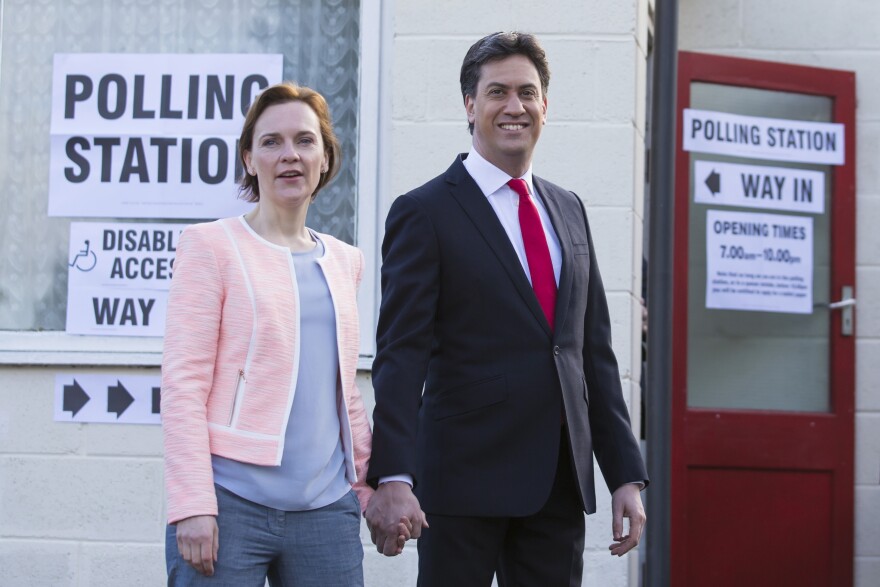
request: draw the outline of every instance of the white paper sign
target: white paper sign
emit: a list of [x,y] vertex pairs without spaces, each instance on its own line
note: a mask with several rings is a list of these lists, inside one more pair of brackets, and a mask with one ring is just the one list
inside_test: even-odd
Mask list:
[[260,90],[282,79],[283,56],[252,54],[56,54],[54,58],[49,186],[49,216],[112,218],[179,218],[210,219],[241,214],[251,206],[237,198],[236,180],[243,173],[237,155],[237,144],[247,107]]
[[750,158],[823,164],[841,165],[845,162],[844,125],[839,123],[828,123],[757,117],[691,109],[685,109],[682,123],[684,150]]
[[54,420],[61,422],[84,422],[134,424],[160,424],[160,376],[142,376],[107,374],[75,373],[77,374],[56,374],[54,394]]
[[182,224],[96,223],[73,222],[70,226],[70,238],[68,262],[68,294],[66,331],[71,334],[118,335],[125,336],[163,336],[168,293],[179,234],[188,225]]
[[707,266],[706,307],[716,309],[760,311],[808,314],[813,312],[812,280],[813,272],[813,221],[812,217],[707,210]]
[[825,174],[817,171],[787,168],[734,164],[699,160],[694,163],[694,198],[697,203],[824,214]]

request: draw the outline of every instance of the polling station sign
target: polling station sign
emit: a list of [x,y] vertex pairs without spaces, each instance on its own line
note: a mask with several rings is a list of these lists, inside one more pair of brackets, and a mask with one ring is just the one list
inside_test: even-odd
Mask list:
[[813,218],[804,216],[708,210],[706,247],[707,263],[706,308],[808,314],[813,312],[812,282],[813,278]]
[[694,164],[693,181],[695,202],[704,204],[745,207],[769,210],[780,210],[819,214],[824,214],[825,194],[825,174],[817,171],[782,167],[732,164],[713,161],[697,160]]
[[176,247],[180,233],[187,225],[183,224],[138,223],[99,223],[71,222],[68,264],[68,295],[66,332],[73,334],[136,336],[163,336],[168,292],[172,276]]
[[684,150],[689,151],[768,160],[837,165],[845,163],[844,124],[759,117],[693,109],[684,109],[682,125]]
[[282,80],[283,55],[277,54],[58,54],[54,56],[50,139],[49,216],[112,218],[176,218],[211,219],[241,214],[251,207],[237,198],[236,180],[243,174],[237,155],[237,142],[248,106],[262,89]]

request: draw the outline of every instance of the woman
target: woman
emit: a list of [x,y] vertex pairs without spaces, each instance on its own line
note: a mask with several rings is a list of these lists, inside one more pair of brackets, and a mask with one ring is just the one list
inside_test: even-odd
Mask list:
[[265,89],[249,109],[240,138],[239,154],[246,173],[241,186],[242,195],[257,205],[244,216],[191,226],[181,233],[168,304],[162,374],[162,405],[168,508],[166,555],[170,585],[196,585],[212,576],[211,585],[262,586],[267,577],[271,585],[363,585],[362,546],[359,537],[360,517],[372,491],[364,483],[372,436],[355,379],[359,342],[356,290],[363,271],[363,256],[357,249],[304,226],[309,204],[340,169],[340,149],[324,97],[309,88],[283,83]]

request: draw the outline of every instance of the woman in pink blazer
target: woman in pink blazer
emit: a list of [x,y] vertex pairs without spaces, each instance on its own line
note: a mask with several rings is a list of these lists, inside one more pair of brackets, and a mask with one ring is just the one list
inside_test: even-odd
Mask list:
[[165,548],[170,585],[198,585],[212,577],[210,585],[286,585],[363,585],[363,550],[359,537],[360,517],[372,491],[364,484],[372,436],[355,379],[359,345],[356,292],[363,270],[363,256],[356,248],[305,227],[307,209],[320,190],[339,172],[340,148],[324,97],[310,89],[285,82],[265,89],[249,109],[240,138],[239,155],[246,171],[241,188],[243,196],[257,205],[244,216],[190,226],[180,236],[168,306],[162,373],[162,413],[165,449],[168,526]]

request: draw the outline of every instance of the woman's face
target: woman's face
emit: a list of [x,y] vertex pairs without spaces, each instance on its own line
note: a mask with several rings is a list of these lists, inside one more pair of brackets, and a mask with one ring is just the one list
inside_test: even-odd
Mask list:
[[256,174],[261,201],[268,200],[278,206],[295,208],[309,203],[320,179],[320,174],[327,169],[328,161],[323,144],[318,117],[308,104],[299,100],[270,106],[258,118],[255,125],[253,142],[249,151],[244,154],[248,173]]

